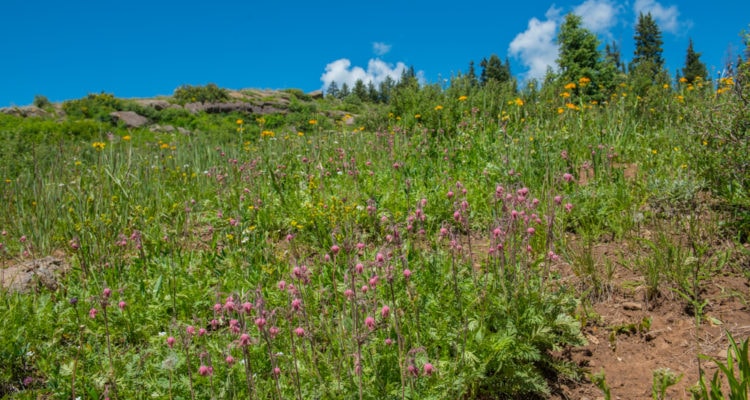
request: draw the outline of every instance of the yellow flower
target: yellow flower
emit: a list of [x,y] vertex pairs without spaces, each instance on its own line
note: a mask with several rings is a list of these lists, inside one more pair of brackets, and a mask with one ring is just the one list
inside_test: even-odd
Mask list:
[[79,160],[76,160],[74,163],[75,166],[81,166],[82,164],[83,163]]
[[682,76],[679,80],[680,83],[686,83],[688,81],[687,78],[683,77]]
[[652,149],[652,154],[656,155],[658,152],[656,149]]
[[576,84],[572,82],[571,82],[567,84],[563,87],[567,90],[572,90],[576,88]]
[[275,135],[276,134],[272,131],[268,130],[265,130],[261,132],[261,136],[264,137],[274,137]]
[[579,82],[580,86],[584,86],[591,82],[591,80],[587,77],[584,76],[579,79]]
[[465,95],[463,95],[459,97],[458,100],[459,101],[465,101],[469,98]]
[[421,114],[416,114],[414,117],[415,119],[419,119],[421,118]]
[[557,110],[558,115],[559,114],[562,114],[564,111],[565,110],[561,107],[560,106]]
[[122,140],[125,141],[129,141],[131,140],[131,136],[127,135],[123,137]]
[[567,103],[565,104],[568,109],[574,110],[578,110],[579,108],[578,106],[572,103]]
[[300,131],[298,133],[297,131],[297,135],[301,137],[304,136],[304,133]]
[[160,146],[161,149],[166,149],[170,148],[170,145],[167,143],[162,143]]
[[245,122],[241,119],[237,119],[236,122],[236,124],[241,125]]
[[317,124],[317,120],[313,119],[311,119],[307,122],[311,125],[313,125]]
[[436,111],[439,111],[443,109],[443,106],[442,105],[438,105],[434,107],[435,112]]
[[568,92],[563,92],[559,95],[564,98],[568,98],[570,97],[570,93]]
[[518,106],[522,106],[524,105],[524,101],[520,98],[516,98],[514,101],[514,103]]
[[93,148],[97,150],[95,151],[101,151],[105,148],[106,144],[103,142],[93,142],[92,145]]
[[664,84],[663,87],[665,89],[669,89],[669,84]]

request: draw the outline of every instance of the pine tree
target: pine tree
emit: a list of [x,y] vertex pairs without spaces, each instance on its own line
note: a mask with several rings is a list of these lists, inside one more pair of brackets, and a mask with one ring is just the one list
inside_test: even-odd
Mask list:
[[689,38],[689,43],[686,54],[685,65],[682,69],[682,76],[686,79],[688,83],[693,83],[698,77],[702,80],[706,80],[708,76],[708,71],[705,64],[700,59],[700,53],[694,51],[693,41]]
[[588,98],[602,100],[604,95],[614,84],[614,67],[612,63],[602,61],[598,50],[599,42],[595,34],[582,26],[582,18],[574,14],[567,14],[558,34],[559,54],[557,61],[560,72],[556,78],[566,84],[571,83],[577,84],[575,92]]
[[634,57],[629,66],[629,72],[634,82],[634,89],[641,94],[646,90],[649,85],[657,83],[662,83],[668,79],[664,67],[664,60],[662,56],[663,50],[662,46],[663,44],[661,32],[653,17],[650,13],[646,14],[640,13],[635,28],[635,46]]
[[337,83],[334,81],[332,81],[326,90],[326,95],[330,97],[337,98],[338,98],[339,94],[339,89]]
[[352,95],[361,101],[366,101],[367,99],[367,90],[366,86],[362,80],[358,79],[355,83],[353,88],[352,91]]
[[617,70],[623,73],[626,73],[625,64],[621,58],[621,54],[619,46],[616,41],[612,41],[612,43],[607,43],[605,46],[605,59],[613,64]]
[[483,69],[480,78],[481,85],[486,85],[490,80],[494,80],[500,83],[508,82],[511,78],[509,65],[504,65],[496,54],[492,54],[489,59],[483,59],[480,64]]
[[347,83],[343,83],[339,92],[338,98],[341,99],[343,99],[347,97],[351,94],[350,89]]
[[474,61],[473,60],[469,62],[469,69],[467,75],[467,77],[471,86],[475,86],[478,84],[478,80],[476,74]]
[[389,103],[391,99],[396,83],[394,79],[389,76],[385,76],[387,77],[379,84],[379,100],[385,103]]

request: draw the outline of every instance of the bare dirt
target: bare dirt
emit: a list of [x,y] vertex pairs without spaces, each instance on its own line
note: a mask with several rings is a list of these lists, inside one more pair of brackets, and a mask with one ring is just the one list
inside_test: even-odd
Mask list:
[[[714,362],[698,357],[704,354],[726,363],[728,341],[726,333],[730,332],[737,342],[745,340],[750,334],[750,283],[747,278],[748,246],[732,253],[737,255],[723,268],[701,282],[701,299],[707,301],[702,318],[698,320],[688,302],[666,284],[659,288],[658,295],[650,301],[646,301],[644,275],[633,266],[634,260],[649,254],[639,254],[629,243],[602,243],[594,246],[593,251],[596,264],[601,268],[609,262],[611,274],[602,293],[589,301],[588,309],[581,310],[588,316],[583,330],[589,344],[584,347],[571,349],[561,355],[571,360],[583,369],[585,377],[581,382],[558,383],[553,399],[604,399],[604,393],[591,380],[591,374],[603,372],[610,390],[612,399],[652,399],[653,370],[668,368],[682,379],[667,390],[666,399],[691,399],[690,388],[699,381],[699,367],[711,378],[717,369]],[[560,265],[561,275],[577,279],[570,265]],[[581,280],[578,284],[582,288],[586,283]]]

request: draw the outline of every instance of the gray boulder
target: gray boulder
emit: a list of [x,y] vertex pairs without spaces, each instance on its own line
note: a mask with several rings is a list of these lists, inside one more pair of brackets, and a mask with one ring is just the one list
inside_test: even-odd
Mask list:
[[145,125],[149,122],[147,118],[140,115],[134,112],[130,111],[117,111],[109,114],[118,122],[122,122],[129,128],[137,128]]

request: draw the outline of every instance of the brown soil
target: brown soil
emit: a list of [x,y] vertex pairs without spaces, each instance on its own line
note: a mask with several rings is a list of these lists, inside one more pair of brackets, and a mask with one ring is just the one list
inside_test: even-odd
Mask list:
[[[639,257],[649,256],[634,250],[632,245],[621,243],[603,243],[595,246],[592,252],[599,268],[608,263],[613,266],[611,278],[603,285],[605,289],[581,310],[589,317],[583,330],[588,340],[588,346],[572,349],[564,355],[584,369],[586,377],[580,382],[561,384],[556,388],[554,399],[604,399],[604,393],[590,381],[590,374],[604,372],[613,399],[652,399],[653,370],[667,367],[683,379],[667,390],[667,399],[691,399],[689,388],[699,381],[699,365],[710,379],[717,369],[714,362],[698,358],[702,354],[726,363],[728,343],[726,332],[730,332],[738,343],[750,336],[750,285],[745,271],[748,252],[738,256],[712,277],[702,282],[702,298],[708,301],[699,326],[688,303],[665,283],[656,298],[649,302],[645,301],[645,287],[642,274],[632,264]],[[559,265],[559,272],[573,280],[577,279],[571,265]],[[643,325],[643,320],[650,321],[650,326]],[[579,288],[587,284],[579,281]]]

